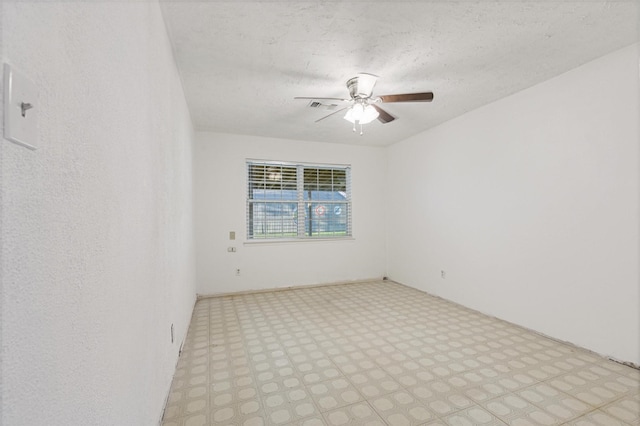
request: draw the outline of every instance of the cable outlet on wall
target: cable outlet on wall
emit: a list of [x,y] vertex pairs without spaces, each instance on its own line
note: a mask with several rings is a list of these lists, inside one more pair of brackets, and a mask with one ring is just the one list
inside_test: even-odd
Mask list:
[[442,270],[441,271],[441,277],[442,279],[446,279],[446,271]]
[[237,268],[235,271],[236,276],[240,276],[241,275],[240,270],[240,268]]

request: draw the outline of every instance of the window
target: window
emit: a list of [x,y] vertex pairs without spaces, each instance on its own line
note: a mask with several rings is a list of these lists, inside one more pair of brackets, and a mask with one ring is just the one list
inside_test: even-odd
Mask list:
[[346,166],[280,163],[247,161],[247,234],[249,240],[272,239],[320,238],[335,238],[351,236],[351,213],[350,168]]

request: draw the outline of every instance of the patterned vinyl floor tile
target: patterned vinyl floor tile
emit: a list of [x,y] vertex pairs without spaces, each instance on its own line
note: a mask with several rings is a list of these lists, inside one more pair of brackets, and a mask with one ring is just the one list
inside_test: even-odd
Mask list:
[[390,281],[371,282],[206,298],[197,301],[164,412],[162,426],[230,426],[411,425],[430,426],[527,425],[624,426],[640,424],[640,371],[609,361],[585,350],[564,344],[527,330]]

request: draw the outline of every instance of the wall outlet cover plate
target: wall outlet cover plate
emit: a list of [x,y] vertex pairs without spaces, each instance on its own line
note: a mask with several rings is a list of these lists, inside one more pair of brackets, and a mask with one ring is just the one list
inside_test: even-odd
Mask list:
[[[18,72],[8,64],[4,63],[4,96],[5,100],[4,111],[4,137],[9,140],[20,145],[33,150],[37,149],[38,94],[36,85],[24,75]],[[22,104],[30,104],[30,108],[25,111]]]

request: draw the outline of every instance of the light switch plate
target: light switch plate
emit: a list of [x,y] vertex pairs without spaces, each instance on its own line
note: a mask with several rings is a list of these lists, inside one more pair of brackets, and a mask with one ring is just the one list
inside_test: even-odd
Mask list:
[[5,101],[4,110],[4,137],[9,140],[20,145],[33,150],[37,148],[38,98],[37,87],[32,81],[5,62],[4,67],[4,95]]

